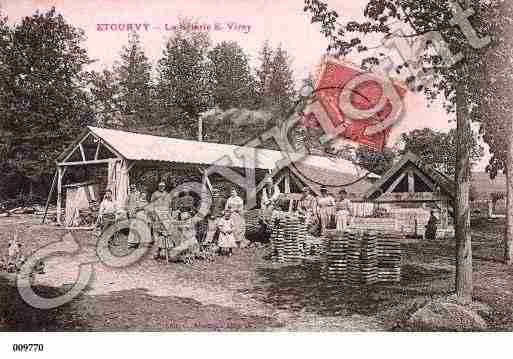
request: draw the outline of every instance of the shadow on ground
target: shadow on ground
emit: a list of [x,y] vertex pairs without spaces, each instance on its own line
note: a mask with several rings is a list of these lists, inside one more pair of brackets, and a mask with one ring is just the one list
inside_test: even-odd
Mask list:
[[[83,325],[74,318],[72,313],[71,304],[67,304],[55,309],[45,310],[34,308],[24,302],[18,293],[16,286],[6,278],[0,276],[0,331],[58,331]],[[62,295],[63,290],[51,287],[38,286],[34,288],[35,292],[42,296],[50,298]]]
[[262,278],[259,285],[241,292],[255,299],[283,310],[294,311],[304,311],[324,316],[349,316],[355,314],[370,316],[374,316],[410,299],[448,294],[451,288],[453,273],[449,270],[432,267],[421,267],[407,263],[403,268],[404,275],[400,284],[377,284],[362,288],[349,287],[326,281],[321,278],[319,266],[312,265],[308,266],[296,265],[282,266],[278,268],[258,268],[258,275]]
[[[273,318],[253,315],[244,315],[231,308],[217,305],[207,305],[190,298],[173,297],[161,297],[149,295],[146,290],[138,289],[115,292],[104,295],[95,296],[83,295],[68,304],[52,310],[42,310],[34,308],[25,303],[19,295],[15,286],[5,278],[0,277],[0,331],[221,331],[240,330],[249,331],[264,330],[283,326]],[[39,286],[35,289],[41,296],[50,297],[61,295],[65,290]]]

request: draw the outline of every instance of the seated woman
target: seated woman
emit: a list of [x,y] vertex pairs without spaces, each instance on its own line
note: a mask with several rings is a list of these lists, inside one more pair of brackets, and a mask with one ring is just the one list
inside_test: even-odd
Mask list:
[[174,246],[169,253],[169,258],[174,261],[181,260],[187,263],[199,252],[199,244],[196,231],[195,224],[189,212],[182,212],[178,227],[178,237],[174,241]]

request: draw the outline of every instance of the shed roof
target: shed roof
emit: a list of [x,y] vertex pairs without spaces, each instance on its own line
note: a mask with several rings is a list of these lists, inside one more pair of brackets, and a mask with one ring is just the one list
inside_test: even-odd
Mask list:
[[365,194],[365,198],[371,198],[375,193],[380,191],[382,186],[392,177],[399,173],[410,163],[417,167],[422,172],[426,175],[448,196],[454,200],[456,188],[454,181],[452,180],[444,174],[438,171],[431,166],[427,164],[415,154],[411,152],[408,152],[396,163],[377,181],[373,185]]
[[[255,168],[270,170],[277,168],[277,163],[285,157],[282,152],[268,149],[204,142],[142,134],[124,131],[88,126],[88,130],[106,143],[126,159],[137,161],[155,161],[200,164],[211,164],[215,163],[232,167],[245,167],[245,161],[255,155]],[[350,161],[341,159],[335,159],[319,156],[309,155],[299,161],[302,165],[357,176],[363,171]],[[380,178],[376,174],[370,174],[371,178]],[[288,154],[292,157],[296,154]]]

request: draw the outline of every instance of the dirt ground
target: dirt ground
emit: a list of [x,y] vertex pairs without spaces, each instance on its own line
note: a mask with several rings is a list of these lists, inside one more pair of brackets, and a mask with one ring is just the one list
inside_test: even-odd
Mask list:
[[[379,285],[359,290],[326,283],[320,278],[318,266],[313,260],[294,265],[278,264],[265,260],[267,248],[252,248],[240,250],[232,257],[217,257],[215,262],[198,261],[191,265],[179,264],[167,264],[153,260],[150,254],[141,261],[126,268],[111,268],[100,262],[96,255],[96,240],[90,231],[73,231],[72,236],[80,246],[80,252],[72,256],[56,256],[46,260],[46,273],[35,277],[34,283],[39,294],[48,297],[56,296],[69,290],[75,281],[80,263],[94,263],[94,277],[84,292],[68,304],[49,310],[41,310],[30,307],[19,297],[12,275],[0,273],[0,331],[125,331],[130,330],[159,331],[280,331],[293,330],[316,331],[380,331],[401,330],[405,320],[418,305],[427,299],[450,294],[454,285],[454,257],[455,247],[453,241],[409,242],[403,244],[403,277],[401,283],[387,286]],[[491,330],[513,330],[513,269],[498,262],[503,249],[500,240],[504,227],[503,222],[482,222],[473,224],[473,236],[475,299],[489,305],[493,310],[486,319]],[[62,238],[69,231],[50,225],[39,225],[40,217],[14,216],[0,219],[0,255],[6,255],[8,240],[17,229],[27,254]]]

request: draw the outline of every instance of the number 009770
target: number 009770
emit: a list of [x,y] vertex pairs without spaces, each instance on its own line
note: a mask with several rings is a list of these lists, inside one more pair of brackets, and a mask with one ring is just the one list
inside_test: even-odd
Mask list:
[[14,352],[40,352],[44,351],[44,345],[42,344],[13,344],[12,348]]

